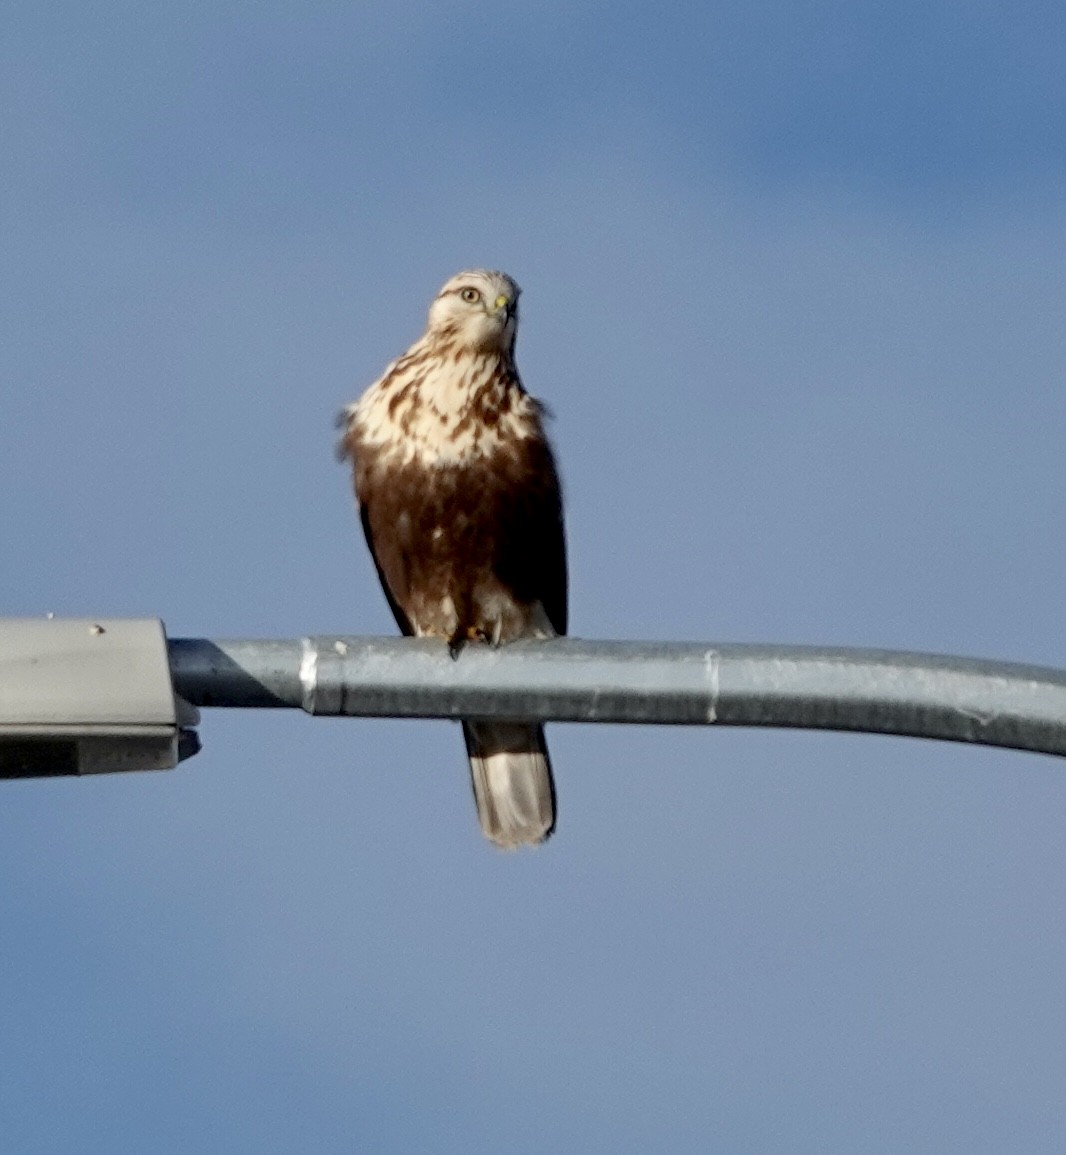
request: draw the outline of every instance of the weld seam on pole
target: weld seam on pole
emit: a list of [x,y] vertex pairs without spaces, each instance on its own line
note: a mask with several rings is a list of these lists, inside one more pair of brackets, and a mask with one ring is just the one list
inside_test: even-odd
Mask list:
[[711,724],[715,723],[718,719],[718,704],[720,692],[720,664],[719,655],[715,649],[709,649],[705,657],[710,699],[707,711],[706,721]]

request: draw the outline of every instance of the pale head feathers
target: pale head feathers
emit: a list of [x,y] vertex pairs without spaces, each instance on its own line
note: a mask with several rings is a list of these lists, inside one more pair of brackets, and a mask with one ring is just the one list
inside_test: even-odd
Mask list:
[[426,332],[408,351],[387,367],[381,378],[341,414],[340,423],[346,430],[340,447],[341,455],[357,457],[372,449],[391,460],[447,464],[469,457],[499,452],[510,441],[541,435],[538,403],[523,391],[514,360],[520,288],[512,278],[501,272],[479,269],[460,272],[444,284],[430,305]]
[[429,309],[427,336],[434,335],[459,347],[479,351],[498,351],[513,356],[518,317],[518,300],[521,290],[514,280],[502,272],[478,269],[461,272],[448,280],[439,291]]

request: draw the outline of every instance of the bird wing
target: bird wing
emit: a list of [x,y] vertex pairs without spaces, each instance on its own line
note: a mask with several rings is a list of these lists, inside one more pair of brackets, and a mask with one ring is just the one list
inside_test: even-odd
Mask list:
[[504,470],[498,482],[501,497],[497,513],[499,529],[496,563],[497,576],[520,603],[541,603],[554,630],[560,635],[566,634],[568,622],[567,564],[561,490],[552,452],[546,439],[527,439]]
[[381,520],[372,516],[372,504],[365,503],[360,506],[360,517],[367,543],[374,562],[380,583],[394,617],[402,633],[407,636],[413,636],[415,632],[408,616],[398,600],[394,591],[407,589],[407,575],[402,553],[394,536],[387,531],[375,533],[374,523]]

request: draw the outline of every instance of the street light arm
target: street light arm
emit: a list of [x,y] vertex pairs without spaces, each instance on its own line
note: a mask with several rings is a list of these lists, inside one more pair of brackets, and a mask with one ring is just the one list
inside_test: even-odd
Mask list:
[[194,705],[209,707],[293,707],[318,715],[381,716],[421,718],[518,717],[546,721],[759,726],[861,731],[960,741],[1066,755],[1066,671],[1019,664],[894,651],[736,644],[658,643],[561,639],[516,642],[497,648],[469,644],[454,661],[443,643],[425,639],[331,636],[289,640],[240,640],[170,639],[168,646],[176,693]]

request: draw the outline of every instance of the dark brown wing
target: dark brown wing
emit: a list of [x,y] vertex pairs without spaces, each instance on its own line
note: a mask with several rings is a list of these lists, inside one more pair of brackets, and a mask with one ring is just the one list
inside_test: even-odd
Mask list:
[[566,635],[568,622],[567,565],[561,490],[552,452],[546,440],[530,439],[523,442],[501,471],[496,483],[500,495],[497,516],[499,529],[496,562],[496,574],[521,603],[540,602],[557,634]]
[[360,517],[366,539],[382,588],[394,617],[402,633],[411,637],[414,633],[410,620],[393,594],[393,582],[390,578],[390,573],[396,582],[397,588],[402,588],[406,584],[401,577],[402,559],[394,543],[389,543],[387,530],[384,534],[375,535],[368,504],[361,504],[360,509]]
[[396,513],[389,498],[393,491],[387,471],[373,465],[373,455],[361,453],[351,422],[351,414],[347,408],[338,414],[335,424],[344,431],[336,446],[337,460],[350,459],[353,469],[353,483],[365,537],[386,599],[402,634],[413,635],[412,624],[401,603],[408,585],[402,545],[396,534],[397,522]]
[[353,463],[353,481],[363,529],[383,591],[401,632],[409,636],[414,635],[415,608],[412,604],[412,585],[415,580],[411,567],[416,556],[418,543],[414,536],[412,508],[417,504],[424,476],[420,471],[388,464],[382,456],[371,451],[361,451],[353,436],[348,436],[348,451]]

